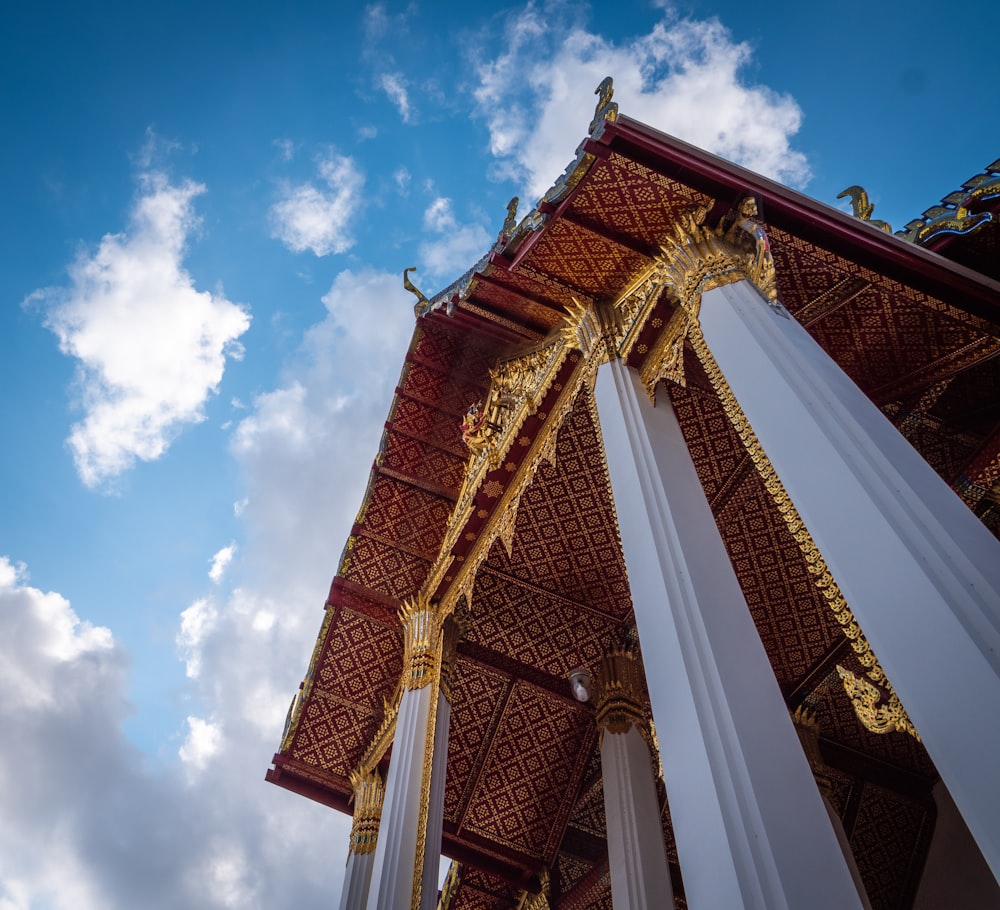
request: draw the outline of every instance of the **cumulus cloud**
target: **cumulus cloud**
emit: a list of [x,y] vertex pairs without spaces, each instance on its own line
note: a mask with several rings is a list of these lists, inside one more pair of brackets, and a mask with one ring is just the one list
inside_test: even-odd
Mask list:
[[508,19],[503,53],[478,64],[475,101],[489,128],[491,152],[500,160],[500,175],[524,181],[532,199],[541,196],[568,164],[566,136],[582,136],[595,105],[594,90],[606,74],[614,77],[615,97],[624,113],[763,174],[798,187],[810,178],[806,158],[791,147],[790,140],[799,128],[803,114],[792,98],[750,82],[744,74],[753,51],[746,42],[736,42],[718,19],[700,20],[680,18],[668,9],[649,33],[618,44],[561,19],[557,3],[531,3]]
[[294,366],[286,373],[281,384],[255,398],[251,411],[232,434],[232,449],[243,471],[248,495],[241,519],[267,538],[268,560],[252,559],[245,550],[244,566],[258,574],[271,566],[277,574],[273,581],[275,592],[290,584],[310,603],[321,603],[339,555],[357,508],[413,326],[412,299],[402,286],[399,274],[366,270],[340,272],[323,298],[327,317],[307,331]]
[[27,300],[44,306],[46,326],[57,335],[61,352],[78,360],[77,387],[85,418],[73,427],[68,441],[79,476],[87,486],[97,487],[115,478],[139,460],[159,458],[184,426],[204,419],[204,403],[219,387],[227,359],[243,356],[237,339],[247,330],[251,319],[245,309],[217,293],[197,290],[183,263],[186,246],[198,223],[193,200],[206,190],[202,185],[187,180],[175,186],[161,173],[146,173],[126,232],[105,235],[94,254],[81,254],[69,268],[70,287],[38,290]]
[[317,256],[346,252],[353,244],[353,219],[362,199],[363,175],[352,158],[330,151],[319,159],[317,167],[320,184],[309,182],[297,185],[283,184],[279,199],[270,210],[273,236],[295,253],[310,250]]
[[442,280],[456,278],[470,268],[489,248],[491,238],[482,224],[460,225],[454,214],[451,200],[446,197],[436,197],[424,212],[423,221],[425,230],[430,236],[420,244],[419,253],[425,272],[432,278]]
[[350,819],[264,783],[262,775],[280,734],[289,695],[297,684],[321,614],[297,607],[289,615],[268,595],[234,590],[194,635],[202,649],[202,668],[192,692],[206,708],[189,714],[175,764],[156,768],[126,740],[121,730],[131,710],[127,697],[129,657],[110,631],[78,617],[65,596],[28,585],[25,570],[0,556],[0,724],[5,732],[0,766],[0,909],[110,910],[198,908],[256,910],[278,905],[322,907],[338,892],[340,869],[329,861],[331,850],[345,856]]
[[219,752],[222,745],[222,731],[220,725],[194,716],[188,716],[187,721],[189,729],[188,734],[178,751],[181,761],[197,770],[203,770],[211,759]]

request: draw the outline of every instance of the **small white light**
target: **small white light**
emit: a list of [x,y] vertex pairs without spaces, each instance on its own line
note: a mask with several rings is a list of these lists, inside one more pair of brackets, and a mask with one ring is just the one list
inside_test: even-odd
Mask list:
[[590,700],[591,696],[592,678],[590,673],[585,667],[580,667],[570,672],[569,676],[569,680],[574,697],[581,702],[586,702]]

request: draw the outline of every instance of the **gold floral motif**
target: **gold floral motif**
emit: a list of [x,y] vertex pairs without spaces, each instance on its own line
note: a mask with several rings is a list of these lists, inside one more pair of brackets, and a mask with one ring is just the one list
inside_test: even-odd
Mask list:
[[[766,488],[804,557],[807,568],[852,647],[871,681],[885,691],[887,712],[882,716],[895,718],[893,729],[902,730],[916,736],[916,732],[894,692],[816,545],[808,531],[709,349],[699,326],[694,324],[689,331],[689,339],[730,421],[740,438]],[[859,719],[865,724],[869,713],[858,713]],[[860,703],[852,698],[856,712]],[[872,732],[887,732],[888,726]]]
[[895,692],[888,688],[888,683],[883,684],[887,694],[883,697],[883,692],[871,682],[856,675],[844,667],[837,665],[837,671],[842,681],[844,689],[851,701],[857,716],[865,728],[871,732],[879,734],[897,731],[908,733],[919,741],[920,737],[906,713]]
[[353,789],[353,801],[354,805],[352,827],[350,838],[350,852],[356,854],[366,854],[372,852],[376,846],[385,792],[384,782],[376,769],[365,772],[351,771],[350,778]]

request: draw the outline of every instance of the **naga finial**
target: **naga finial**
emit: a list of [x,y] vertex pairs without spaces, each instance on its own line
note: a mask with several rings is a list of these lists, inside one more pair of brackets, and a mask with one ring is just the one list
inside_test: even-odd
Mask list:
[[850,197],[853,216],[859,220],[870,224],[886,232],[891,232],[891,227],[887,222],[871,218],[874,208],[874,204],[870,202],[867,191],[859,185],[852,185],[838,194],[837,199]]
[[519,197],[515,196],[508,202],[506,210],[507,214],[501,232],[502,237],[506,240],[511,237],[516,226],[517,211],[519,203]]
[[588,131],[591,136],[595,138],[606,121],[616,122],[618,115],[618,103],[611,100],[614,92],[613,85],[613,80],[611,76],[606,76],[595,90],[595,94],[599,96],[594,116]]
[[418,300],[417,306],[426,305],[429,303],[427,297],[408,279],[408,273],[416,270],[416,267],[410,267],[403,270],[403,285],[404,289],[414,294]]

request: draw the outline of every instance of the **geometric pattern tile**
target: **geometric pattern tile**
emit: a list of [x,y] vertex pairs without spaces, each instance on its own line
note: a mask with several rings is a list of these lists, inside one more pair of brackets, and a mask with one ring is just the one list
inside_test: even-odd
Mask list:
[[420,554],[428,559],[434,559],[437,555],[453,505],[449,500],[401,482],[384,474],[376,474],[369,498],[364,520],[361,524],[364,534]]
[[510,569],[511,574],[530,579],[535,585],[624,621],[631,615],[631,601],[601,440],[582,397],[558,434],[555,467],[545,464],[538,470],[532,483],[523,494],[517,517]]
[[560,702],[530,683],[518,681],[511,691],[486,763],[474,789],[464,824],[470,832],[500,842],[546,863],[554,858],[591,744],[596,732],[592,716],[588,711],[568,700]]
[[459,886],[449,906],[449,910],[513,910],[517,905],[517,899],[511,886],[501,879],[470,866],[463,866],[459,876]]
[[791,692],[844,635],[831,610],[808,571],[800,550],[775,508],[756,471],[748,471],[740,486],[717,517],[722,535],[751,613],[783,692]]
[[546,593],[540,588],[519,583],[514,579],[492,572],[487,566],[478,572],[473,598],[472,624],[466,635],[468,640],[563,680],[577,666],[597,667],[604,650],[615,642],[622,624],[602,613]]
[[570,208],[572,214],[656,250],[670,231],[678,210],[694,204],[706,204],[709,200],[707,196],[682,184],[658,174],[614,152],[608,159],[593,166],[584,185],[573,198]]
[[647,258],[598,235],[560,220],[549,225],[545,233],[526,256],[527,263],[533,268],[552,276],[569,287],[591,297],[606,294],[609,288],[621,289],[649,262]]
[[[398,396],[391,418],[393,431],[416,438],[448,451],[464,459],[469,455],[461,440],[460,418],[453,413],[441,410],[414,398]],[[475,399],[466,399],[466,407]]]
[[464,477],[467,459],[463,458],[404,435],[390,431],[384,435],[384,448],[381,458],[381,466],[417,481],[426,480],[438,487],[454,490],[456,495]]
[[910,906],[917,883],[914,871],[923,867],[933,825],[933,809],[870,783],[866,782],[850,842],[873,910],[895,910]]
[[383,595],[400,601],[415,594],[426,578],[430,565],[430,560],[420,558],[360,534],[356,537],[347,569],[342,576],[347,580],[375,591]]
[[379,717],[373,710],[361,710],[353,703],[314,689],[304,707],[303,714],[290,749],[291,758],[332,772],[345,778],[360,759],[378,725]]
[[381,692],[396,685],[402,670],[402,643],[398,629],[389,627],[366,616],[340,607],[331,626],[324,651],[313,677],[313,691],[321,691],[332,697],[351,703],[360,708],[382,712]]
[[483,762],[492,745],[492,736],[498,721],[510,683],[510,677],[491,668],[459,656],[456,661],[452,676],[451,717],[449,732],[444,816],[446,824],[460,830],[466,802],[475,784]]
[[[401,388],[408,400],[415,400],[440,412],[437,421],[446,422],[450,419],[455,435],[455,442],[461,446],[459,426],[461,419],[469,405],[484,395],[484,386],[430,367],[418,361],[409,361]],[[396,407],[396,414],[404,401],[400,399]]]

